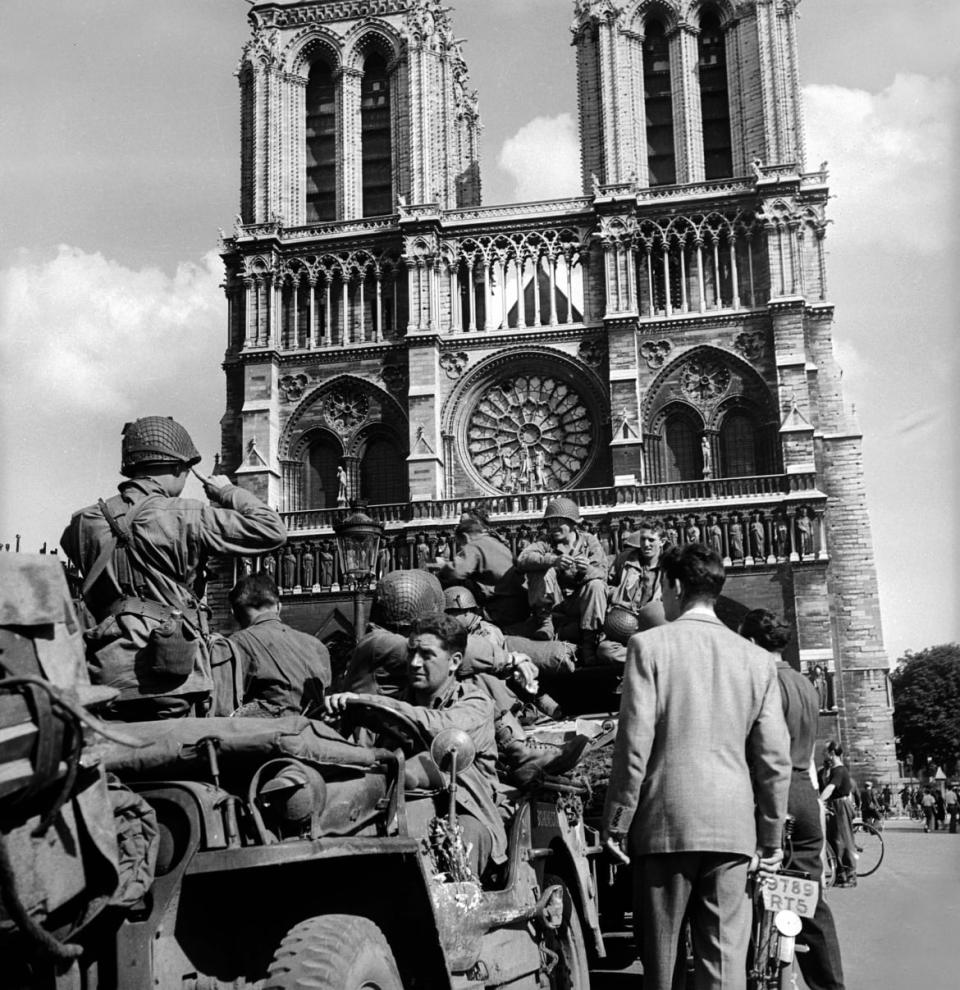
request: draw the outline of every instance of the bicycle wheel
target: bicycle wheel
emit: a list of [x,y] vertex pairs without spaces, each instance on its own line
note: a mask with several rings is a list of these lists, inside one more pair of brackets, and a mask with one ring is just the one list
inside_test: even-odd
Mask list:
[[828,845],[826,850],[825,863],[822,877],[822,881],[824,888],[832,887],[836,881],[837,865],[836,857],[832,849]]
[[853,833],[857,856],[857,877],[865,877],[874,873],[882,862],[884,851],[884,845],[882,837],[877,829],[870,825],[862,822],[856,822],[853,826]]

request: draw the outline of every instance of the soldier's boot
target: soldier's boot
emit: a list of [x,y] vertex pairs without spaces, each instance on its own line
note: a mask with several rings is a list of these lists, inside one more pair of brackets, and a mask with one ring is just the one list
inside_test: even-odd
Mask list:
[[512,717],[505,717],[498,720],[495,733],[499,757],[509,783],[520,787],[540,781],[548,774],[563,774],[572,769],[579,760],[589,739],[583,736],[578,736],[561,745],[528,739],[521,726]]
[[536,612],[534,617],[538,624],[536,628],[529,638],[539,641],[551,641],[556,639],[556,631],[553,623],[552,612],[548,609],[541,609]]

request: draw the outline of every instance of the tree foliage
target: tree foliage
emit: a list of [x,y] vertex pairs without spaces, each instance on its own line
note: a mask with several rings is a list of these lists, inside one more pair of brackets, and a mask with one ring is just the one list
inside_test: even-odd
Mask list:
[[898,754],[902,759],[908,754],[912,755],[915,768],[931,761],[943,767],[948,774],[955,773],[960,756],[960,645],[954,643],[930,647],[917,653],[910,651],[900,658],[891,677],[894,705],[894,727],[898,740]]

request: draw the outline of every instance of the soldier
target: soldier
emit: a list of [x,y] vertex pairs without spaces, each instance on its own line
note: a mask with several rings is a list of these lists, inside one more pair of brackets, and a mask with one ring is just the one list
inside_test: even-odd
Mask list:
[[331,664],[328,649],[317,638],[291,628],[280,620],[280,596],[275,582],[264,572],[243,578],[234,586],[229,597],[232,610],[242,629],[229,637],[240,666],[239,678],[242,685],[241,708],[236,714],[247,716],[274,716],[306,714],[310,717],[319,717],[323,710],[323,694],[331,685]]
[[[598,658],[604,662],[626,662],[626,641],[633,633],[664,623],[662,604],[660,556],[662,549],[661,527],[657,521],[643,520],[636,529],[622,540],[623,549],[613,562],[609,574],[607,622],[605,626],[605,637],[598,649]],[[637,616],[636,622],[630,621],[630,616]]]
[[367,629],[359,639],[341,679],[341,685],[347,692],[396,696],[406,686],[407,635],[414,621],[424,614],[443,611],[444,595],[440,584],[435,576],[422,569],[406,569],[388,572],[379,583],[371,610],[370,622]]
[[63,551],[84,577],[82,596],[97,626],[86,633],[87,657],[92,682],[119,689],[113,717],[131,720],[173,717],[209,711],[212,689],[207,608],[202,603],[204,562],[209,554],[249,554],[275,550],[285,543],[286,533],[280,517],[252,494],[233,485],[226,476],[202,477],[204,492],[214,505],[180,497],[189,471],[201,458],[185,429],[171,418],[151,416],[124,425],[121,472],[128,480],[119,485],[119,494],[76,512],[61,537]]
[[454,560],[441,568],[438,575],[443,584],[466,584],[475,592],[488,619],[502,628],[521,622],[527,617],[528,612],[524,598],[521,575],[516,568],[513,554],[509,546],[490,530],[485,516],[478,510],[463,513],[456,529],[456,535],[459,548]]
[[[527,574],[529,603],[540,623],[532,638],[549,640],[560,638],[580,641],[585,662],[594,662],[600,631],[603,626],[606,607],[606,578],[607,560],[595,535],[581,531],[579,507],[572,499],[561,497],[549,501],[543,516],[549,539],[535,541],[518,556],[517,569]],[[554,625],[555,619],[562,624],[559,638]]]

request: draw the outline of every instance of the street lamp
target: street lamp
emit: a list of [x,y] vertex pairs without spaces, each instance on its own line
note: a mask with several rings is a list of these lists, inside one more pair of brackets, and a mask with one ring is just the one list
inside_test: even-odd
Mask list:
[[344,519],[334,525],[341,573],[344,580],[352,587],[354,594],[354,633],[357,640],[360,635],[360,593],[362,588],[370,583],[376,573],[380,543],[383,535],[383,525],[364,513],[355,502],[351,513]]

